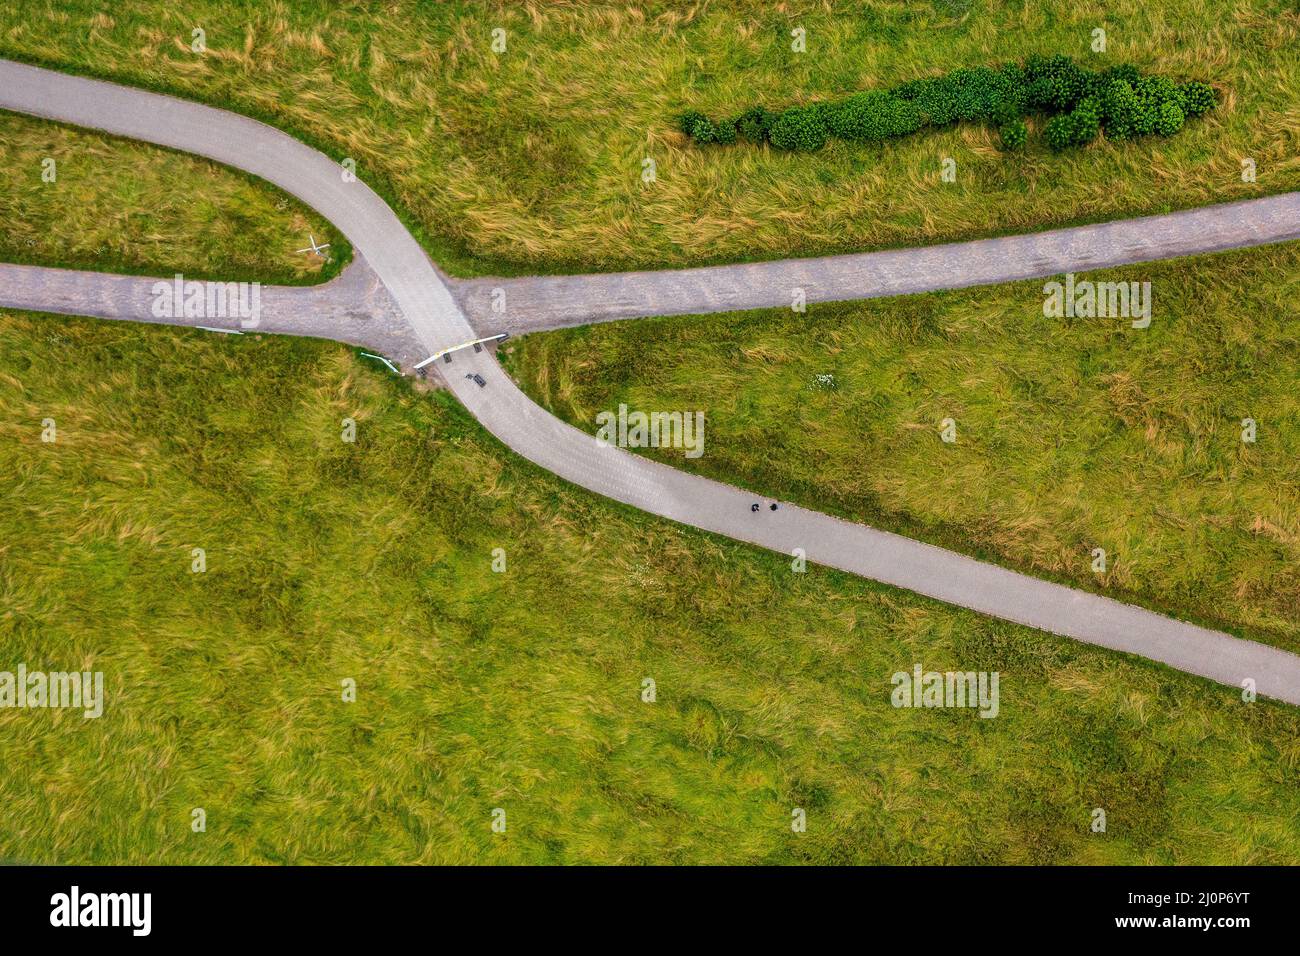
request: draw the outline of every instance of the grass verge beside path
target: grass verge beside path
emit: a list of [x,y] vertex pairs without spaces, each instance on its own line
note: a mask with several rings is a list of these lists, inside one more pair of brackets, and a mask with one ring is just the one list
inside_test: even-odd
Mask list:
[[[196,332],[7,313],[0,321],[0,668],[103,670],[107,705],[97,721],[66,711],[0,709],[0,859],[38,863],[1044,862],[1300,863],[1300,711],[1267,703],[1244,704],[1233,690],[820,569],[792,575],[788,560],[642,516],[581,492],[506,453],[446,395],[420,396],[340,345],[249,335],[236,340]],[[920,661],[928,668],[1000,671],[1000,714],[891,708],[889,676]],[[807,833],[791,832],[792,808],[808,811]],[[1107,810],[1107,832],[1089,831],[1094,807]],[[357,420],[356,443],[340,441],[342,418]],[[492,834],[491,811],[507,810],[507,833]],[[206,809],[206,833],[190,830],[193,808]],[[505,549],[507,572],[492,573],[492,548]],[[206,572],[191,573],[194,547],[206,549]],[[641,702],[643,678],[656,680],[656,702]],[[357,681],[356,703],[340,700],[345,678]],[[56,420],[56,441],[40,441],[44,418]]]
[[[133,274],[168,276],[178,271],[191,278],[302,284],[324,281],[336,274],[350,257],[350,246],[322,218],[270,184],[192,156],[17,114],[0,112],[0,166],[5,172],[0,198],[0,261]],[[330,262],[294,251],[307,245],[309,233],[320,243],[330,242]]]
[[[0,54],[200,99],[266,120],[357,166],[403,215],[439,264],[454,274],[509,274],[670,267],[907,246],[1148,214],[1300,188],[1299,14],[1287,0],[1120,0],[1102,11],[1070,2],[796,3],[482,3],[322,5],[314,0],[286,0],[271,5],[148,0],[107,12],[95,0],[66,0],[0,9]],[[1001,153],[992,129],[964,126],[881,146],[837,143],[813,155],[789,155],[765,148],[695,149],[673,127],[684,108],[725,115],[757,101],[775,106],[888,86],[962,67],[1019,60],[1032,53],[1072,55],[1091,68],[1126,62],[1176,78],[1207,80],[1220,90],[1220,106],[1172,139],[1101,143],[1068,155],[1053,155],[1040,143],[1013,157]],[[807,53],[792,53],[790,31],[806,30]],[[1107,30],[1106,53],[1090,52],[1094,28]],[[1242,183],[1242,159],[1254,160],[1258,182]],[[956,160],[956,182],[941,182],[944,157]],[[654,185],[640,181],[647,157],[657,164]],[[191,50],[193,30],[205,30],[206,53]],[[493,29],[505,30],[506,51],[492,52]]]
[[[550,411],[594,434],[596,413],[624,404],[643,411],[706,410],[704,456],[688,460],[679,449],[645,452],[675,466],[1018,568],[1300,651],[1300,402],[1294,358],[1300,347],[1293,306],[1300,291],[1300,242],[1082,275],[1078,279],[1151,282],[1152,326],[1133,330],[1128,319],[1045,318],[1043,281],[810,308],[806,316],[786,310],[622,322],[527,336],[507,350],[507,365],[528,393]],[[1242,443],[1245,418],[1256,421],[1257,442]],[[956,443],[941,440],[941,422],[955,420]],[[1092,571],[1096,547],[1106,551],[1106,572]]]

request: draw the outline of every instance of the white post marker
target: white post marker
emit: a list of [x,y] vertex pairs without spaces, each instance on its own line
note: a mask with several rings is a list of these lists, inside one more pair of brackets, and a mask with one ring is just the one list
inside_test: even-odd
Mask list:
[[320,258],[325,259],[324,250],[330,247],[330,243],[317,244],[314,239],[314,235],[309,233],[309,247],[295,250],[296,253],[310,253]]
[[466,342],[437,352],[413,366],[416,369],[420,369],[442,357],[456,351],[494,341],[502,340],[508,337],[508,332]]
[[389,368],[393,373],[401,375],[400,370],[389,360],[382,356],[362,351],[361,350],[360,355],[375,359],[381,362]]

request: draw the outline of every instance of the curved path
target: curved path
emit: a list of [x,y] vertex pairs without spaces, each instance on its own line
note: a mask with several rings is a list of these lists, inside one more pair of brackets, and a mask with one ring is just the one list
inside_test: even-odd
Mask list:
[[[515,452],[579,486],[650,513],[783,553],[802,548],[809,560],[1052,633],[1144,657],[1235,687],[1250,678],[1262,694],[1300,705],[1300,656],[1178,621],[1096,595],[1045,582],[922,543],[793,506],[752,514],[753,494],[596,443],[595,438],[562,422],[531,402],[503,372],[491,353],[459,353],[451,365],[436,364],[453,393],[488,430]],[[427,354],[474,338],[474,331],[433,264],[380,197],[361,182],[344,182],[335,161],[265,124],[199,104],[0,60],[0,107],[97,129],[198,154],[262,177],[304,201],[336,225],[374,270],[411,327],[414,342]],[[462,376],[476,373],[487,382],[482,388]],[[1064,249],[1070,268],[1080,250]]]

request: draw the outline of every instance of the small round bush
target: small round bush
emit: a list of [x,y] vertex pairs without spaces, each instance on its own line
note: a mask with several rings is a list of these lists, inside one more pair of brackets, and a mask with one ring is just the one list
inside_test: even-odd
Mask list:
[[858,93],[831,105],[824,109],[821,114],[831,135],[847,140],[862,141],[874,138],[871,121],[872,113],[871,105],[873,93]]
[[1090,91],[1089,75],[1084,71],[1076,69],[1050,79],[1048,86],[1048,106],[1061,110],[1069,109]]
[[1086,100],[1068,116],[1072,122],[1072,145],[1083,146],[1097,138],[1100,131],[1099,111],[1094,100]]
[[929,83],[929,79],[916,79],[900,84],[892,89],[893,95],[901,99],[908,100],[914,100],[925,90]]
[[1025,104],[1022,98],[1023,90],[1016,90],[1009,88],[1003,90],[997,94],[989,111],[988,118],[995,124],[999,126],[1011,124],[1016,120],[1022,118],[1025,112]]
[[1084,101],[1079,108],[1067,114],[1057,116],[1048,121],[1044,129],[1045,138],[1052,150],[1059,151],[1071,147],[1084,145],[1096,137],[1099,131],[1098,113],[1094,101]]
[[1165,136],[1175,135],[1184,125],[1185,115],[1182,109],[1174,101],[1166,101],[1160,106],[1155,125],[1155,131],[1159,134]]
[[713,123],[706,117],[701,117],[695,121],[691,132],[691,136],[694,142],[699,145],[703,145],[715,142],[716,138],[716,129]]
[[1023,97],[1028,85],[1028,78],[1025,70],[1019,63],[1009,62],[1000,67],[999,72],[1007,89],[1013,97],[1019,96]]
[[1021,148],[1026,143],[1028,134],[1027,127],[1023,119],[1015,119],[999,127],[1002,148],[1009,151]]
[[1190,117],[1199,117],[1215,107],[1217,101],[1212,87],[1205,83],[1197,81],[1193,81],[1182,85],[1181,90],[1183,95],[1185,116]]
[[678,118],[678,126],[681,132],[688,136],[693,137],[696,124],[700,121],[707,121],[707,117],[698,111],[690,110],[681,114]]
[[1123,79],[1112,79],[1102,93],[1100,98],[1102,122],[1109,138],[1120,140],[1126,139],[1134,135],[1136,122],[1140,108],[1139,100],[1131,85]]
[[1050,58],[1031,57],[1026,61],[1025,74],[1028,85],[1027,93],[1028,105],[1033,108],[1054,111],[1064,111],[1072,109],[1079,100],[1093,92],[1095,74],[1075,64],[1069,57],[1058,55]]
[[1078,103],[1073,112],[1083,124],[1098,125],[1101,118],[1101,103],[1097,97],[1086,97]]
[[1069,59],[1060,55],[1050,58],[1035,54],[1030,56],[1025,60],[1024,69],[1026,80],[1031,83],[1047,75],[1059,67],[1060,62]]
[[1133,134],[1139,136],[1151,135],[1155,132],[1160,108],[1159,104],[1147,99],[1139,99],[1138,106],[1133,118],[1132,127]]
[[816,151],[824,145],[827,138],[827,129],[821,117],[821,110],[816,106],[790,107],[777,116],[769,131],[769,138],[772,145],[780,149],[794,151]]
[[1101,74],[1104,86],[1116,80],[1126,83],[1131,87],[1137,84],[1141,76],[1140,71],[1134,66],[1130,64],[1123,64],[1107,69]]
[[1069,115],[1059,115],[1049,119],[1044,128],[1044,138],[1051,149],[1058,151],[1068,148],[1072,143],[1071,121]]
[[688,111],[679,117],[679,128],[698,145],[703,145],[717,141],[717,131],[713,123],[703,114],[696,111]]
[[725,119],[718,122],[715,127],[715,134],[714,141],[721,145],[733,145],[737,140],[737,128],[734,120],[729,119]]
[[1104,72],[1087,70],[1083,71],[1082,94],[1084,98],[1100,98],[1110,81]]
[[735,124],[739,136],[752,143],[759,144],[767,141],[770,127],[774,118],[772,114],[762,106],[756,106],[744,112],[736,119]]
[[972,69],[959,69],[952,72],[950,76],[955,114],[958,120],[969,121],[988,118],[1004,87],[1004,81],[996,72],[986,67]]

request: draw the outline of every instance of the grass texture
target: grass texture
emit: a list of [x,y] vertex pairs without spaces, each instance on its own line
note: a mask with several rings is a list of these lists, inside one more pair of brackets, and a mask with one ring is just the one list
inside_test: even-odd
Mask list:
[[[594,433],[596,414],[625,402],[634,410],[705,410],[705,453],[692,461],[679,450],[647,451],[669,464],[991,559],[995,562],[1218,626],[1300,653],[1300,400],[1293,358],[1300,343],[1292,308],[1300,290],[1300,243],[1087,274],[1078,279],[1151,282],[1151,327],[1135,330],[1125,318],[1046,318],[1042,281],[866,302],[722,315],[639,320],[529,336],[515,343],[508,365],[529,393],[552,412]],[[1105,573],[1093,571],[1094,548],[1108,552]],[[1256,421],[1256,442],[1241,440],[1245,418]],[[956,443],[942,441],[943,420],[955,421]]]
[[[1300,718],[1294,708],[1244,702],[1230,689],[817,568],[795,575],[785,559],[636,514],[576,490],[505,452],[445,395],[422,396],[340,345],[251,335],[235,341],[197,332],[8,313],[0,321],[0,668],[103,670],[108,700],[101,719],[52,710],[0,710],[0,859],[37,863],[1121,863],[1295,863],[1300,860]],[[889,675],[919,662],[930,668],[1000,671],[1001,714],[891,708]],[[791,832],[792,808],[808,811],[807,833]],[[1107,810],[1107,832],[1090,832],[1093,808]],[[191,572],[192,548],[206,549],[207,571]],[[341,441],[342,418],[358,422],[355,444]],[[506,810],[507,832],[491,832],[492,809]],[[641,702],[643,678],[657,681],[656,702]],[[341,701],[343,679],[357,681],[356,703]],[[492,549],[505,549],[506,572],[492,573]],[[207,811],[206,832],[191,830],[193,808]],[[56,441],[40,441],[44,418],[56,420]]]
[[[313,0],[231,3],[147,0],[106,10],[97,0],[33,1],[0,9],[0,54],[198,98],[265,119],[358,164],[359,174],[400,207],[437,261],[456,275],[664,267],[910,245],[1151,213],[1297,188],[1300,183],[1299,14],[1288,0],[1120,0],[1102,5],[1059,0],[1031,4],[957,0],[929,3],[868,2],[560,3],[322,4]],[[970,67],[1061,52],[1094,69],[1125,62],[1178,79],[1204,79],[1216,85],[1221,103],[1210,115],[1169,139],[1097,143],[1070,155],[1053,155],[1034,137],[1025,153],[1009,157],[998,149],[996,130],[957,127],[886,145],[836,143],[813,156],[783,154],[765,147],[697,151],[674,129],[674,118],[688,108],[724,116],[756,101],[773,105],[812,101]],[[808,51],[793,53],[791,30],[804,29]],[[1256,163],[1257,182],[1242,182],[1242,159]],[[944,158],[956,161],[956,182],[941,181]],[[1106,53],[1090,49],[1097,28],[1107,31]],[[206,52],[192,51],[193,30],[205,30]],[[646,159],[657,164],[654,183],[641,181]],[[492,51],[495,29],[504,30],[505,51]]]
[[[0,169],[4,169],[0,201],[0,216],[7,226],[0,233],[0,261],[149,275],[181,273],[197,278],[303,284],[328,279],[349,259],[350,249],[330,225],[300,203],[266,183],[192,156],[16,114],[0,112]],[[330,242],[330,262],[294,251],[306,246],[309,233],[320,243]],[[52,159],[53,182],[42,177]]]

